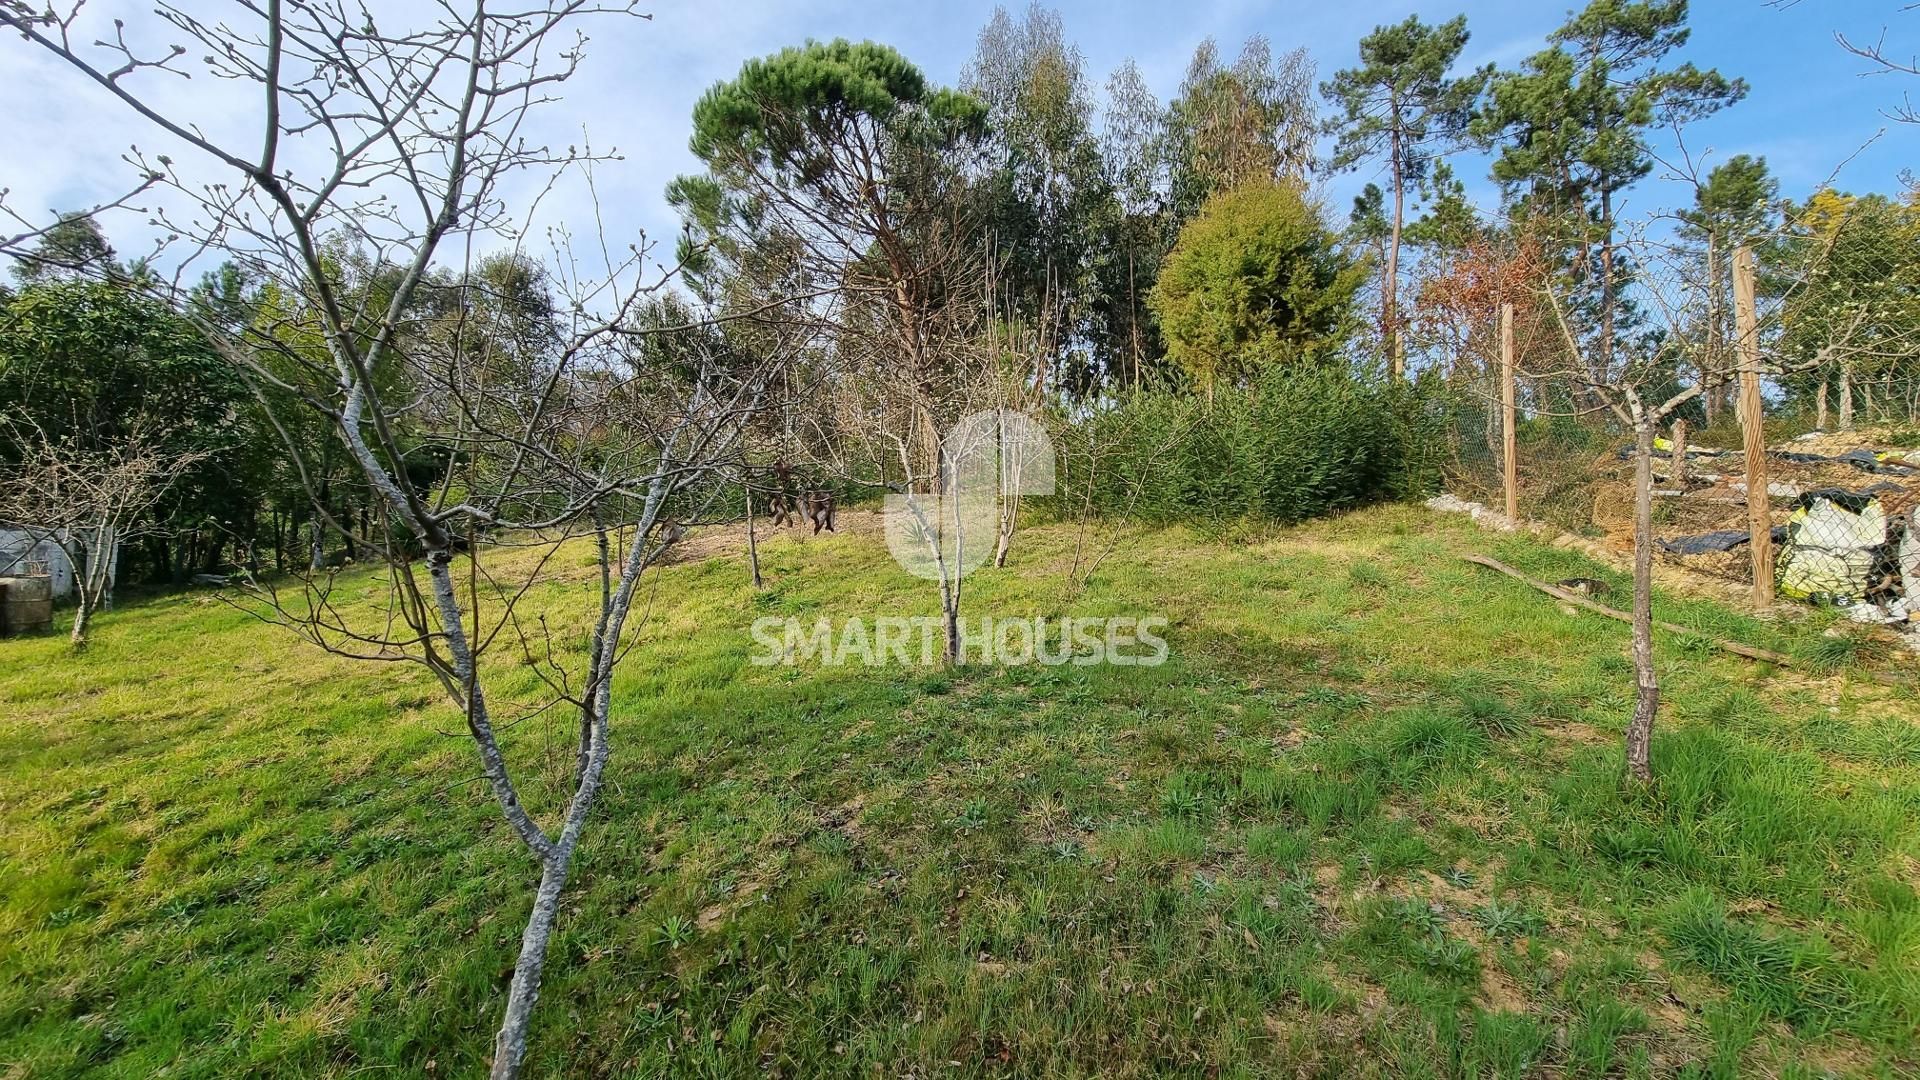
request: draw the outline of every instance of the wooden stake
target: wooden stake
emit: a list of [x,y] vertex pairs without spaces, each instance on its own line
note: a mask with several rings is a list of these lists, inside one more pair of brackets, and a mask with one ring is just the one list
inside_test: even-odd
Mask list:
[[747,548],[750,567],[752,585],[757,590],[765,588],[757,553],[757,542],[755,533],[754,494],[750,482],[742,481],[746,504]]
[[1743,244],[1735,249],[1732,269],[1741,370],[1741,411],[1749,517],[1753,604],[1762,609],[1770,607],[1774,599],[1772,531],[1764,434],[1764,414],[1760,388],[1760,348],[1758,334],[1754,261],[1751,248]]
[[1510,302],[1500,305],[1500,326],[1502,377],[1502,409],[1503,469],[1506,517],[1512,522],[1518,522],[1517,489],[1517,473],[1515,357],[1515,343],[1513,321],[1513,306]]

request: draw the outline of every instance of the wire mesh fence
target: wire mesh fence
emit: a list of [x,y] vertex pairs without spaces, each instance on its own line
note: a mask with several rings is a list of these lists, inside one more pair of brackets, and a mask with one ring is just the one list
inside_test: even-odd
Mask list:
[[1639,433],[1652,432],[1650,531],[1659,560],[1753,587],[1757,565],[1773,589],[1754,588],[1755,598],[1844,605],[1863,618],[1903,622],[1920,604],[1920,257],[1920,202],[1910,205],[1822,194],[1734,244],[1686,224],[1648,222],[1614,239],[1612,277],[1597,283],[1591,269],[1516,235],[1458,258],[1421,290],[1421,327],[1442,356],[1454,403],[1449,484],[1455,495],[1559,526],[1628,555],[1637,531]]

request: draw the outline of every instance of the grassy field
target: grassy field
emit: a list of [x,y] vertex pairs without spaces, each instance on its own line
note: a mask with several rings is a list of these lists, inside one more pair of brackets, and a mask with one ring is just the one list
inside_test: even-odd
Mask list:
[[[1481,550],[1542,576],[1613,575],[1564,552],[1407,508],[1384,508],[1292,530],[1203,537],[1179,530],[1130,533],[1083,595],[1064,588],[1075,535],[1064,525],[1024,532],[1010,568],[968,579],[969,615],[1166,614],[1173,659],[1161,667],[756,668],[747,626],[758,615],[934,614],[938,602],[867,534],[766,544],[770,590],[756,596],[735,556],[664,569],[637,649],[617,682],[612,777],[581,851],[535,1022],[530,1076],[1396,1075],[1914,1075],[1920,1062],[1920,707],[1858,675],[1775,672],[1669,636],[1659,640],[1666,690],[1653,794],[1623,789],[1617,733],[1631,707],[1625,629],[1458,561]],[[455,718],[420,670],[331,659],[201,593],[131,605],[100,619],[93,650],[74,658],[56,638],[0,642],[0,1077],[467,1076],[484,1063],[535,875],[499,819]],[[1715,634],[1832,661],[1820,623],[1773,627],[1699,600],[1662,599],[1660,615]],[[510,733],[534,803],[551,811],[572,760],[565,720],[535,713]],[[577,561],[539,595],[557,625],[576,631],[586,567]],[[501,674],[531,704],[531,673]]]

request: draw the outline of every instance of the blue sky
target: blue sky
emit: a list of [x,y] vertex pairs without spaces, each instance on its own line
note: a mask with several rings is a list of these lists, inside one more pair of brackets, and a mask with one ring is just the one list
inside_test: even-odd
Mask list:
[[[1919,165],[1920,129],[1892,124],[1881,112],[1899,101],[1899,77],[1861,78],[1865,63],[1841,50],[1832,35],[1842,29],[1857,41],[1888,27],[1891,39],[1920,49],[1920,12],[1902,15],[1900,0],[1804,1],[1782,7],[1759,0],[1708,0],[1692,5],[1693,39],[1682,54],[1687,60],[1749,80],[1750,96],[1737,107],[1698,125],[1687,139],[1695,153],[1711,149],[1717,161],[1741,152],[1767,156],[1791,195],[1825,181],[1836,167],[1880,131],[1887,132],[1848,166],[1839,182],[1855,189],[1895,189],[1901,170]],[[1130,2],[1051,4],[1062,13],[1069,37],[1081,48],[1096,87],[1120,62],[1133,57],[1163,100],[1175,90],[1195,45],[1210,35],[1230,54],[1249,34],[1264,33],[1278,50],[1305,45],[1323,77],[1357,61],[1357,40],[1377,25],[1417,14],[1432,22],[1465,13],[1473,35],[1463,62],[1512,67],[1545,44],[1546,35],[1563,21],[1570,4],[1514,2],[1370,3]],[[733,73],[740,59],[810,37],[866,37],[892,44],[942,82],[957,81],[993,4],[904,5],[880,11],[866,2],[791,7],[732,33],[709,25],[692,12],[656,14],[658,36],[672,42],[686,32],[698,47],[673,49],[661,61],[686,72],[686,81],[672,88],[681,125],[700,89]],[[1366,176],[1330,180],[1329,197],[1342,206]],[[1463,159],[1457,170],[1471,182],[1484,176],[1485,162]],[[1642,210],[1685,193],[1644,192]]]
[[[667,180],[696,166],[686,149],[689,113],[696,98],[715,81],[732,76],[744,59],[811,38],[867,38],[894,45],[941,83],[956,82],[993,3],[875,5],[869,0],[748,0],[739,3],[659,4],[649,22],[599,23],[583,69],[544,119],[544,137],[565,144],[588,134],[596,146],[618,146],[627,157],[598,171],[598,188],[610,237],[624,239],[643,229],[655,238],[672,238],[678,226],[661,193]],[[1802,196],[1850,158],[1837,182],[1851,191],[1899,189],[1901,171],[1920,165],[1920,127],[1896,124],[1883,115],[1907,89],[1920,94],[1920,80],[1858,75],[1867,66],[1835,44],[1834,31],[1872,40],[1884,28],[1901,55],[1920,51],[1920,11],[1902,12],[1903,0],[1807,0],[1779,5],[1762,0],[1695,0],[1687,59],[1749,80],[1748,100],[1690,130],[1689,148],[1718,161],[1737,153],[1763,154],[1781,178],[1785,195]],[[1375,25],[1417,13],[1431,22],[1466,13],[1473,36],[1464,62],[1516,65],[1564,19],[1568,4],[1507,0],[1406,4],[1130,0],[1122,3],[1066,2],[1057,5],[1097,88],[1125,58],[1133,57],[1162,98],[1173,93],[1194,46],[1211,35],[1229,55],[1248,34],[1264,33],[1278,51],[1304,44],[1318,63],[1321,77],[1355,61],[1357,40]],[[10,188],[9,204],[24,210],[71,207],[105,196],[127,173],[117,156],[134,142],[151,151],[167,147],[120,106],[13,40],[0,44],[0,140],[17,150],[0,162],[0,187]],[[203,79],[158,86],[164,102],[245,143],[255,104]],[[101,24],[120,14],[134,34],[162,43],[147,8],[131,0],[90,3],[85,18]],[[1687,192],[1655,175],[1630,197],[1625,215],[1648,213],[1687,198]],[[1368,175],[1329,177],[1327,201],[1340,214]],[[588,212],[577,191],[551,202],[547,213],[581,228]],[[1455,165],[1479,198],[1491,199],[1484,161],[1465,155]],[[110,226],[123,251],[137,250],[142,221],[135,215]]]

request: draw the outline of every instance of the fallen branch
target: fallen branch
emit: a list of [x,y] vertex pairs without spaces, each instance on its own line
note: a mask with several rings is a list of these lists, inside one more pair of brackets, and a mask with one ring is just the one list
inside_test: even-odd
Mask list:
[[[1466,555],[1465,561],[1501,572],[1557,599],[1631,625],[1632,618],[1629,614],[1591,600],[1584,596],[1531,577],[1516,569],[1490,557],[1478,555]],[[1792,666],[1791,658],[1783,654],[1713,637],[1677,624],[1655,620],[1653,626],[1669,632],[1704,639],[1722,650],[1744,657],[1785,667]]]

